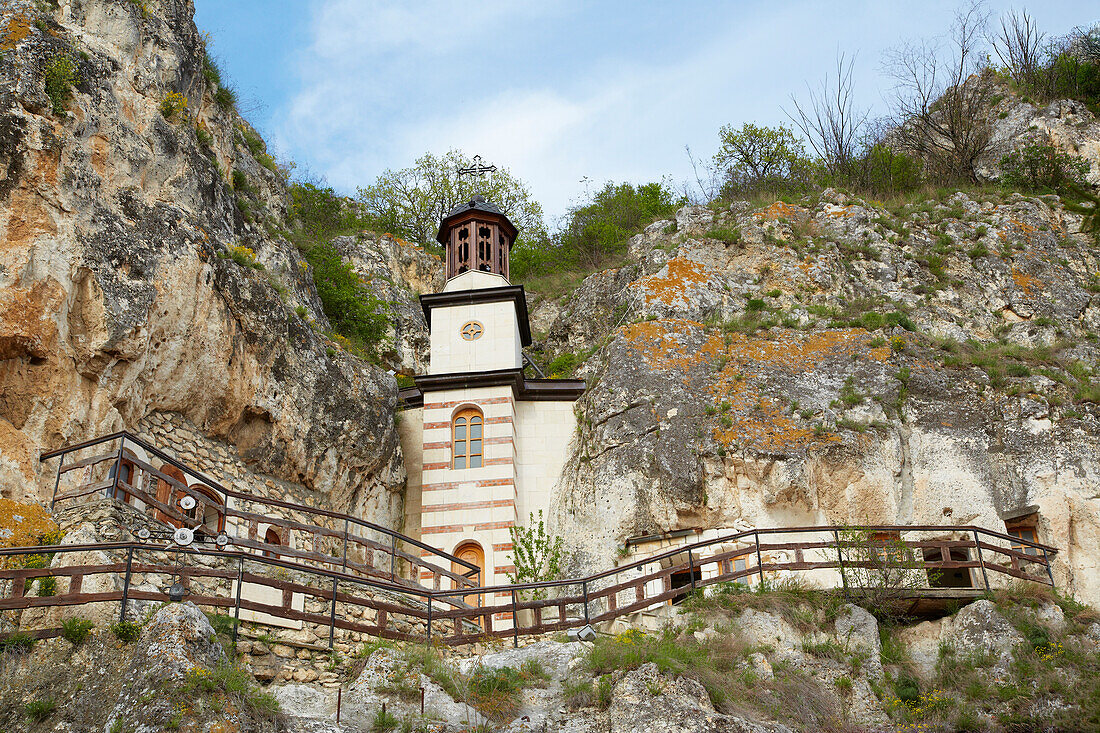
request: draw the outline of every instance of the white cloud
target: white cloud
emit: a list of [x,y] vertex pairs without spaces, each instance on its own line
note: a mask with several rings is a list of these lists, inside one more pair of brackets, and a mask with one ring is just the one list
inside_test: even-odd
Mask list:
[[312,38],[298,65],[299,87],[273,122],[277,142],[345,192],[372,181],[381,170],[406,166],[421,154],[457,148],[508,168],[528,183],[549,214],[559,214],[584,191],[580,179],[646,182],[668,175],[685,180],[692,172],[682,148],[689,143],[697,157],[708,158],[716,146],[719,126],[751,120],[769,124],[786,121],[780,107],[824,75],[837,50],[860,53],[855,80],[861,105],[877,105],[886,82],[877,73],[880,50],[907,35],[927,35],[943,30],[954,7],[954,0],[934,0],[921,8],[861,1],[838,9],[831,3],[699,3],[682,6],[594,5],[490,1],[459,4],[440,0],[404,4],[377,0],[319,0],[312,24]]

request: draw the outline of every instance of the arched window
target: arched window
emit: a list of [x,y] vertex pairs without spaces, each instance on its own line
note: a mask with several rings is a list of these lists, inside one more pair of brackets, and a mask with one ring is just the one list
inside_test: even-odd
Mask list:
[[[225,518],[222,512],[222,501],[212,489],[202,484],[193,484],[189,488],[202,495],[203,499],[196,499],[196,506],[190,510],[183,511],[191,520],[198,520],[202,523],[197,529],[203,533],[212,536],[217,535],[224,527]],[[180,492],[181,499],[184,494]]]
[[473,468],[482,467],[483,445],[483,417],[481,411],[476,408],[465,408],[456,413],[452,427],[452,452],[454,469]]
[[[264,543],[270,546],[281,546],[283,542],[281,537],[277,530],[273,527],[269,527],[265,534]],[[263,550],[262,555],[266,557],[279,557],[280,555],[277,551],[269,550]]]

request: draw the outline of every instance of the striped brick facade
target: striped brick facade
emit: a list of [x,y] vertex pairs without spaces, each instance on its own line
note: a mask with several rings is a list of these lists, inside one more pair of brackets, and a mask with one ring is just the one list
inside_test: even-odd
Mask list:
[[[481,547],[485,560],[482,585],[506,584],[508,580],[505,569],[512,566],[510,529],[517,522],[517,452],[515,426],[516,402],[509,386],[493,386],[425,393],[422,411],[423,419],[420,525],[421,539],[450,553],[465,542],[474,541]],[[483,442],[483,466],[476,468],[453,469],[451,421],[456,411],[476,406],[484,415]]]

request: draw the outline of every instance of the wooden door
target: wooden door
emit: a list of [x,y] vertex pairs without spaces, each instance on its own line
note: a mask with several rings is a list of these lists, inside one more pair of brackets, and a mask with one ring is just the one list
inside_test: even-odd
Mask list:
[[[483,581],[485,570],[484,554],[482,548],[477,544],[472,542],[459,545],[454,554],[459,559],[477,566],[481,571],[480,575],[470,578],[480,585]],[[480,594],[472,594],[463,598],[464,602],[471,606],[480,606]],[[461,574],[468,572],[468,568],[458,564],[454,563],[451,571]]]

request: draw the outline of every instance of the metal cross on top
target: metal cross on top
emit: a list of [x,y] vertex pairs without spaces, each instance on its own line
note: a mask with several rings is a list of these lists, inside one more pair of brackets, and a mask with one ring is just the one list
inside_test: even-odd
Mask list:
[[482,163],[482,159],[480,155],[476,155],[473,159],[473,165],[458,169],[458,176],[469,176],[477,178],[497,170],[496,165],[486,165]]

